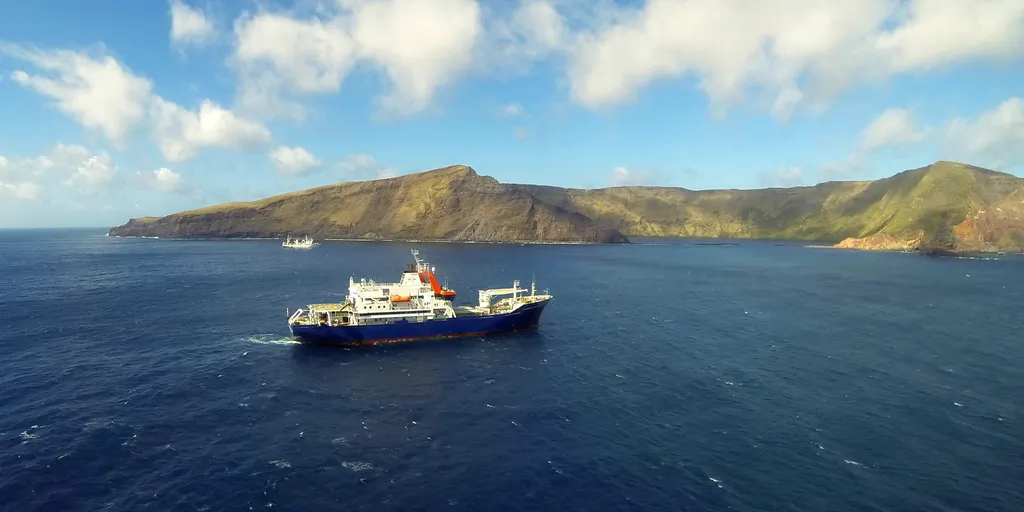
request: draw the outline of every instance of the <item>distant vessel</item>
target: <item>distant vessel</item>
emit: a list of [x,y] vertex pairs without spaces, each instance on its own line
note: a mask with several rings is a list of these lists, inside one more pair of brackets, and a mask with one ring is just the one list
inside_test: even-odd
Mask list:
[[[289,316],[288,323],[292,336],[302,341],[327,342],[346,344],[374,344],[418,339],[481,335],[536,327],[543,311],[552,298],[550,294],[537,294],[534,282],[528,290],[520,287],[516,280],[511,288],[487,289],[479,290],[477,306],[452,306],[457,292],[439,284],[434,274],[434,269],[420,259],[418,250],[412,249],[414,264],[408,266],[398,283],[378,283],[364,278],[357,282],[350,278],[348,294],[344,302],[311,304]],[[509,296],[492,303],[492,298],[503,295]]]
[[312,248],[315,244],[313,239],[308,236],[306,236],[300,239],[298,238],[293,239],[292,237],[288,236],[282,244],[283,247],[288,248],[294,248],[305,249]]

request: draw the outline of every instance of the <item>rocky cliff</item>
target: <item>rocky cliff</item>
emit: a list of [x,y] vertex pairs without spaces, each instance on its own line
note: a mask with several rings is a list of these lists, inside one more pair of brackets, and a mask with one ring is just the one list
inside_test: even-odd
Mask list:
[[319,238],[441,239],[475,241],[626,242],[626,236],[651,236],[792,239],[836,243],[837,247],[874,250],[901,250],[983,252],[1024,250],[1024,180],[1011,175],[955,162],[940,162],[875,181],[829,182],[809,187],[702,191],[663,187],[619,187],[591,190],[500,183],[461,165],[391,179],[331,185],[246,203],[232,203],[155,218],[134,219],[110,234],[173,237],[282,237],[287,234],[307,234]]
[[229,203],[173,214],[165,217],[132,219],[126,224],[109,230],[111,236],[204,237],[283,237],[287,235],[309,235],[318,239],[405,239],[434,240],[603,243],[628,243],[628,239],[615,229],[600,226],[585,215],[549,204],[518,188],[508,187],[465,166],[454,166],[431,171],[388,179],[330,185],[245,203]]
[[669,236],[789,239],[837,243],[837,247],[879,250],[912,250],[938,248],[967,252],[1024,250],[1024,180],[1011,175],[955,162],[939,162],[926,167],[905,171],[883,180],[854,182],[829,182],[810,187],[695,191],[678,188],[650,187],[622,187],[588,190],[519,185],[546,202],[586,215],[629,236]]

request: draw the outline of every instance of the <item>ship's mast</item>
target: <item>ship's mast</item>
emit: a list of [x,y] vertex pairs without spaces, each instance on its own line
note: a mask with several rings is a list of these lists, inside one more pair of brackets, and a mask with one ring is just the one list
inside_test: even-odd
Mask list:
[[417,272],[426,272],[430,270],[425,263],[420,259],[419,255],[419,251],[416,249],[411,249],[411,252],[414,257]]

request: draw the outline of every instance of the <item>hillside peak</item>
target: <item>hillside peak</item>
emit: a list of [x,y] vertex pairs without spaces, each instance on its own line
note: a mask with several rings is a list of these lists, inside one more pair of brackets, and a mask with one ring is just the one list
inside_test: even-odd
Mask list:
[[465,175],[478,176],[478,173],[470,166],[459,164],[449,166],[428,170],[410,174],[411,175],[419,175],[423,176],[430,175]]
[[1000,176],[1015,177],[1011,174],[1003,171],[994,170],[956,161],[940,160],[925,168],[926,171],[967,172],[971,173],[991,176]]

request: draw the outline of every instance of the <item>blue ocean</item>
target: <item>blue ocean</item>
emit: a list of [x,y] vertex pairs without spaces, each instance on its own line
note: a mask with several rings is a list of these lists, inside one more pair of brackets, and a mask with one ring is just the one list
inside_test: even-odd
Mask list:
[[[101,230],[0,230],[0,509],[14,511],[446,510],[1017,511],[1024,509],[1024,258],[932,259],[909,254],[844,251],[760,241],[640,240],[629,246],[327,242],[309,251],[287,250],[274,240],[200,241],[110,238]],[[476,300],[476,289],[535,282],[555,296],[536,330],[494,336],[359,348],[311,346],[289,340],[285,314],[309,303],[343,300],[350,277],[395,280],[410,261],[415,247],[467,304]]]

